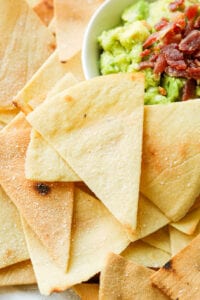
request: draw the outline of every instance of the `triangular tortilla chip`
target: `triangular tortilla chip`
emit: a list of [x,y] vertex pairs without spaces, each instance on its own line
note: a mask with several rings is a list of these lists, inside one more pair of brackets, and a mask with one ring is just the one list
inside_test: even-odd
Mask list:
[[114,300],[118,299],[123,300],[165,300],[170,299],[163,294],[156,288],[151,285],[150,276],[156,272],[154,271],[129,261],[118,255],[112,253],[108,255],[108,256],[103,270],[100,277],[100,291],[99,300]]
[[0,110],[0,122],[1,122],[5,125],[7,125],[19,112],[19,110],[18,109],[14,109],[12,110]]
[[36,233],[56,262],[64,269],[66,269],[69,256],[70,237],[71,231],[71,225],[73,206],[73,184],[69,183],[52,183],[50,184],[38,182],[33,182],[25,179],[24,171],[25,157],[26,152],[29,141],[30,131],[31,129],[23,114],[19,114],[8,126],[1,131],[0,136],[0,182],[8,195],[15,204],[22,215],[27,221]]
[[63,272],[51,259],[43,246],[35,234],[26,223],[24,225],[25,233],[30,254],[40,291],[43,294],[48,295],[54,291],[62,291],[74,285],[87,280],[93,276],[101,270],[106,256],[111,251],[119,253],[130,243],[123,228],[119,222],[108,212],[101,202],[80,190],[76,189],[75,193],[74,214],[72,232],[70,261],[67,273]]
[[117,74],[98,77],[81,83],[71,88],[54,98],[41,104],[35,111],[28,115],[27,119],[32,125],[59,153],[70,165],[73,169],[88,186],[107,207],[110,211],[128,230],[131,234],[136,229],[140,174],[143,118],[144,75],[139,74]]
[[99,300],[99,285],[97,284],[81,284],[74,286],[73,289],[80,298],[82,300]]
[[169,229],[170,236],[171,250],[172,256],[176,255],[179,252],[189,244],[200,232],[200,223],[199,225],[196,229],[196,231],[192,234],[194,235],[189,235],[185,234],[177,229],[170,226]]
[[173,221],[177,221],[184,217],[187,212],[193,204],[200,191],[200,171],[199,167],[200,163],[200,120],[199,116],[200,106],[200,100],[180,102],[162,105],[145,106],[145,113],[144,131],[143,148],[142,172],[141,181],[141,192],[145,195],[154,203]]
[[27,260],[13,265],[0,270],[0,286],[5,286],[20,285],[24,285],[35,284],[36,282],[36,280],[32,265],[30,261],[31,260]]
[[199,270],[200,264],[200,233],[190,244],[170,260],[167,264],[152,276],[152,282],[166,294],[173,299],[186,300],[186,299],[199,300],[200,290],[200,274]]
[[31,137],[30,142],[28,146],[26,154],[25,167],[25,174],[26,178],[32,180],[36,181],[57,182],[69,182],[80,181],[81,179],[63,159],[43,138],[39,133],[32,129],[31,132]]
[[[27,113],[36,107],[42,102],[44,101],[48,93],[54,86],[66,73],[70,72],[79,80],[83,80],[84,76],[82,70],[80,53],[76,53],[72,58],[65,63],[61,63],[59,60],[57,51],[55,51],[38,70],[31,79],[16,96],[14,102],[18,106],[19,106],[21,110]],[[71,83],[73,84],[75,78],[71,78]],[[69,85],[65,86],[69,88]]]
[[136,263],[147,267],[158,268],[162,266],[171,258],[170,254],[162,250],[152,246],[142,241],[137,241],[135,242],[130,244],[125,251],[121,254],[123,257]]
[[24,235],[23,230],[21,224],[20,217],[16,207],[15,206],[8,197],[3,190],[0,185],[0,269],[19,262],[29,259],[29,254],[27,249]]
[[76,52],[81,50],[82,43],[83,37],[84,32],[90,18],[100,4],[103,3],[103,0],[94,0],[90,1],[82,0],[64,0],[66,1],[60,0],[54,0],[55,9],[56,31],[56,36],[59,53],[60,61],[66,61],[73,56]]
[[150,245],[151,245],[168,253],[171,254],[170,238],[169,236],[168,227],[165,227],[148,236],[144,238],[143,237],[143,241]]
[[0,3],[0,34],[1,38],[0,55],[0,108],[14,109],[12,102],[13,98],[17,93],[25,84],[53,51],[54,45],[54,40],[53,36],[48,29],[42,23],[26,2],[25,0],[15,0],[14,2],[10,0],[5,1],[1,0]]
[[179,221],[175,223],[171,223],[170,225],[186,234],[191,235],[195,232],[197,226],[200,220],[200,208],[197,208],[187,214],[184,218]]
[[48,26],[48,25],[51,21],[53,17],[54,13],[54,11],[53,0],[41,0],[33,6],[33,8],[36,13],[44,23],[44,24]]

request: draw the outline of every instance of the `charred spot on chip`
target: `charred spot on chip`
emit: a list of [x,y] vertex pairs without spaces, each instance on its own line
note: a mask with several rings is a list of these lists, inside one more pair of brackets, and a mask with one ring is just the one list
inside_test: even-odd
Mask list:
[[172,269],[172,261],[171,260],[167,262],[163,267],[164,269],[168,270]]
[[51,190],[50,186],[46,185],[48,184],[40,183],[36,183],[35,186],[36,191],[41,195],[45,196],[45,195],[49,194]]
[[70,102],[74,101],[73,100],[73,98],[72,97],[68,95],[68,96],[65,97],[65,101]]
[[64,64],[68,62],[66,60],[62,60],[61,59],[60,63]]
[[86,112],[83,116],[83,118],[86,118],[87,116]]

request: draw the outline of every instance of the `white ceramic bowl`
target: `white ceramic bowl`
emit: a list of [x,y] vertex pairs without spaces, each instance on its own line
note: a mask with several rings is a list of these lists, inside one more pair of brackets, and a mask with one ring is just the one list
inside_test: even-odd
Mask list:
[[82,52],[82,62],[84,74],[87,79],[98,76],[99,74],[99,64],[98,66],[99,58],[99,48],[97,40],[98,36],[105,30],[116,27],[120,22],[120,18],[124,9],[133,4],[137,0],[108,0],[102,4],[92,17],[87,27],[84,37]]

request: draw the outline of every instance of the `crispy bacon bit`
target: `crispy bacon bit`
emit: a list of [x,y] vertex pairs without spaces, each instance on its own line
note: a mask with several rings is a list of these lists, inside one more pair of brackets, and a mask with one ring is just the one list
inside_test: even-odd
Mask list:
[[196,17],[198,13],[198,5],[192,5],[187,8],[186,9],[185,14],[188,19],[189,20],[190,20]]
[[199,29],[200,27],[200,16],[198,17],[197,18],[195,21],[194,26],[195,29]]
[[200,31],[196,30],[192,30],[181,42],[179,45],[179,50],[183,51],[181,52],[187,52],[185,53],[191,54],[195,52],[195,51],[199,49],[200,45]]
[[146,68],[154,68],[154,62],[146,61],[142,62],[139,64],[139,69],[142,70]]
[[187,74],[189,78],[192,78],[197,80],[200,79],[200,67],[196,67],[198,66],[194,67],[188,67],[187,70]]
[[179,9],[185,8],[184,7],[184,0],[176,0],[172,2],[169,4],[169,10],[173,12]]
[[158,31],[159,31],[169,24],[169,22],[166,18],[162,18],[160,22],[159,22],[154,26],[157,32]]
[[160,74],[165,71],[165,69],[167,66],[167,62],[165,58],[165,55],[164,54],[160,54],[154,66],[154,73],[156,74]]
[[196,90],[196,81],[193,79],[188,79],[186,82],[186,83],[183,89],[182,100],[183,101],[184,101],[195,98]]
[[150,46],[156,42],[158,38],[158,33],[156,33],[158,32],[154,33],[148,37],[144,44],[143,43],[143,48],[146,48]]
[[183,77],[183,78],[187,77],[187,73],[186,70],[178,70],[169,66],[165,69],[165,71],[169,76],[174,77]]
[[145,49],[145,50],[141,52],[140,56],[143,57],[144,57],[148,56],[151,52],[151,50],[149,49]]
[[159,87],[159,93],[164,96],[166,96],[167,92],[166,91],[163,87]]

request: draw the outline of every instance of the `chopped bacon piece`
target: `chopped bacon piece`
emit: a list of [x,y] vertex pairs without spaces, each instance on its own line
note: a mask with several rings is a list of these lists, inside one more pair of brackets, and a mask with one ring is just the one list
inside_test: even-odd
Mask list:
[[167,92],[166,91],[163,87],[159,87],[159,93],[164,96],[166,96]]
[[158,33],[157,32],[152,34],[147,38],[147,39],[143,45],[143,48],[146,48],[150,46],[156,42],[158,38]]
[[169,10],[172,11],[172,12],[177,10],[180,9],[184,8],[184,0],[176,0],[172,2],[169,4]]
[[140,56],[143,57],[144,57],[148,56],[151,52],[151,50],[149,49],[145,49],[145,50],[141,52]]
[[146,68],[154,68],[154,62],[146,61],[142,62],[139,64],[139,69],[142,70]]
[[174,43],[173,44],[167,45],[162,48],[162,54],[163,52],[166,58],[166,60],[183,60],[184,56],[183,58],[183,54],[182,52],[178,50],[178,45]]
[[153,27],[157,30],[155,31],[159,31],[169,24],[169,22],[166,18],[162,18],[160,22],[159,22]]
[[197,50],[194,54],[195,58],[200,58],[200,50]]
[[195,98],[196,92],[196,81],[193,79],[188,79],[186,82],[186,83],[183,89],[182,100],[183,101],[184,101]]
[[188,76],[186,77],[192,78],[198,80],[200,79],[200,67],[188,67],[187,70],[187,74]]
[[157,54],[152,54],[149,60],[152,62],[155,62],[157,59],[159,55]]
[[198,5],[192,5],[188,7],[187,7],[185,11],[185,14],[188,19],[189,20],[190,20],[196,17],[198,13]]
[[154,68],[154,73],[157,74],[161,74],[163,71],[164,73],[164,71],[167,66],[167,62],[165,58],[165,55],[161,53],[158,57],[158,58],[155,63]]
[[196,19],[193,27],[196,29],[199,29],[200,27],[200,16],[198,17],[196,18],[198,19]]
[[165,71],[169,76],[174,77],[187,77],[187,74],[186,70],[178,70],[169,66],[165,69]]
[[179,45],[179,50],[180,50],[189,54],[191,54],[195,52],[195,51],[199,49],[200,45],[200,31],[196,30],[193,30],[183,39]]

